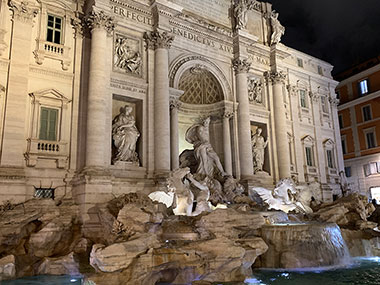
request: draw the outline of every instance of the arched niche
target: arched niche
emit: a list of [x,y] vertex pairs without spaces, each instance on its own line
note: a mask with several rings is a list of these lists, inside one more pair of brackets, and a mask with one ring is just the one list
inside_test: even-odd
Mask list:
[[214,63],[208,59],[202,56],[198,55],[194,56],[184,55],[186,56],[181,56],[172,62],[169,71],[169,79],[170,87],[176,89],[180,89],[179,84],[181,79],[184,74],[193,68],[197,67],[207,71],[212,74],[219,84],[223,93],[223,100],[229,101],[233,101],[231,88],[229,83],[225,75],[219,67]]

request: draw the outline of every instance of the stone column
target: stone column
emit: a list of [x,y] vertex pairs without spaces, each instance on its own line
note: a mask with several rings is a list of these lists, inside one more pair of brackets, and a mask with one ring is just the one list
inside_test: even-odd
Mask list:
[[225,111],[223,115],[223,136],[224,164],[224,168],[227,174],[232,175],[232,156],[231,141],[230,122],[230,118],[234,117],[232,112]]
[[247,73],[250,67],[250,63],[245,59],[243,60],[237,59],[233,61],[233,66],[235,71],[236,77],[236,94],[239,105],[237,114],[238,124],[239,155],[240,161],[241,178],[244,179],[250,178],[253,174],[253,165],[251,145],[251,130],[249,108],[248,90],[247,81]]
[[287,135],[287,121],[285,111],[284,99],[283,90],[283,84],[285,83],[286,75],[281,72],[266,72],[265,75],[267,79],[272,83],[273,91],[273,101],[274,123],[276,139],[276,145],[278,162],[279,172],[279,179],[290,178],[291,175],[290,170],[290,164],[289,149]]
[[98,12],[92,11],[87,21],[88,25],[91,30],[92,35],[91,44],[91,51],[89,73],[87,119],[86,156],[86,167],[105,167],[105,160],[108,150],[104,138],[106,131],[107,115],[103,108],[108,105],[107,100],[109,94],[108,90],[109,76],[107,65],[107,34],[111,34],[114,28],[113,18],[102,11]]
[[171,170],[175,170],[179,168],[179,145],[178,124],[178,109],[180,108],[181,104],[177,99],[173,99],[171,100],[170,101],[170,110],[171,110],[170,114],[171,122],[170,127],[171,143],[170,141],[171,149]]
[[155,31],[148,34],[147,32],[144,36],[147,41],[148,48],[155,48],[155,76],[154,99],[154,136],[155,174],[158,176],[167,174],[170,170],[171,157],[170,144],[170,125],[169,102],[169,79],[168,72],[169,66],[168,51],[174,38],[173,36],[166,32]]

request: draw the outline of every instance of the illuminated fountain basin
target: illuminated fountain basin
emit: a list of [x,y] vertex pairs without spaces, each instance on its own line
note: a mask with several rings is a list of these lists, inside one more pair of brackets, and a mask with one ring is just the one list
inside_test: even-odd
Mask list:
[[264,226],[259,230],[261,236],[269,248],[267,252],[259,257],[254,267],[267,268],[297,268],[320,267],[346,265],[350,263],[351,259],[345,242],[343,238],[339,227],[335,224],[307,223],[278,223]]

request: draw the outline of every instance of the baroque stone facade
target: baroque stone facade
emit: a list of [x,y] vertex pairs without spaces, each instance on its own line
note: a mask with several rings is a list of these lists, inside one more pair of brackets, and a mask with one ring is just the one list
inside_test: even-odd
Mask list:
[[[191,146],[185,139],[185,131],[196,122],[210,116],[210,142],[220,159],[226,172],[249,185],[272,186],[280,179],[293,177],[299,185],[318,181],[324,200],[330,200],[333,193],[339,194],[339,173],[343,168],[337,110],[334,90],[337,84],[331,77],[332,65],[279,43],[285,28],[277,20],[278,15],[268,3],[256,1],[146,0],[48,1],[20,0],[2,1],[0,16],[0,200],[24,201],[34,196],[37,189],[55,190],[55,197],[72,196],[82,205],[81,210],[87,216],[94,204],[124,193],[143,191],[149,193],[173,170],[179,167],[179,154]],[[116,160],[117,148],[123,141],[114,142],[112,123],[122,108],[126,108],[134,126],[133,148],[127,151],[133,155],[133,159]],[[255,175],[251,136],[259,127],[267,142],[260,159],[260,170]],[[121,128],[117,138],[126,135]],[[229,17],[230,10],[235,12],[235,17]]]

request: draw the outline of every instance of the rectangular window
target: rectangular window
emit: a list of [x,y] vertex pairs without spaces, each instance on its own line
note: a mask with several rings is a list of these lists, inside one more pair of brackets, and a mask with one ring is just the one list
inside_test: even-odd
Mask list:
[[347,150],[346,139],[344,138],[343,137],[341,141],[342,145],[342,150],[343,154],[347,154]]
[[40,120],[40,126],[39,139],[43,140],[56,141],[57,139],[57,128],[58,114],[58,110],[56,109],[41,107]]
[[368,149],[376,147],[375,136],[374,132],[368,132],[365,134],[366,136],[367,147]]
[[360,95],[364,95],[368,93],[369,92],[368,85],[368,79],[363,79],[365,80],[360,81],[358,86],[359,88],[359,93]]
[[344,116],[340,115],[338,116],[339,124],[340,129],[343,129],[344,128],[343,117]]
[[372,116],[371,109],[370,105],[366,105],[368,106],[364,106],[362,109],[363,115],[363,120],[366,121],[372,120]]
[[333,154],[332,150],[326,150],[327,159],[327,163],[329,168],[334,168],[333,158]]
[[298,66],[303,68],[303,60],[301,58],[297,58],[297,64]]
[[47,35],[46,39],[49,43],[50,42],[57,44],[61,44],[62,34],[62,25],[63,21],[62,18],[56,16],[50,15],[48,15],[47,30]]
[[307,108],[306,93],[306,91],[304,90],[300,90],[300,101],[301,107],[306,108]]
[[323,75],[323,71],[321,66],[318,66],[318,73],[319,75]]
[[325,96],[321,96],[321,100],[322,110],[324,113],[329,113],[328,110],[328,104]]
[[347,177],[351,177],[352,176],[351,167],[346,167],[344,168],[346,176]]
[[306,156],[306,160],[307,166],[312,166],[314,165],[313,160],[313,152],[311,147],[305,147]]

